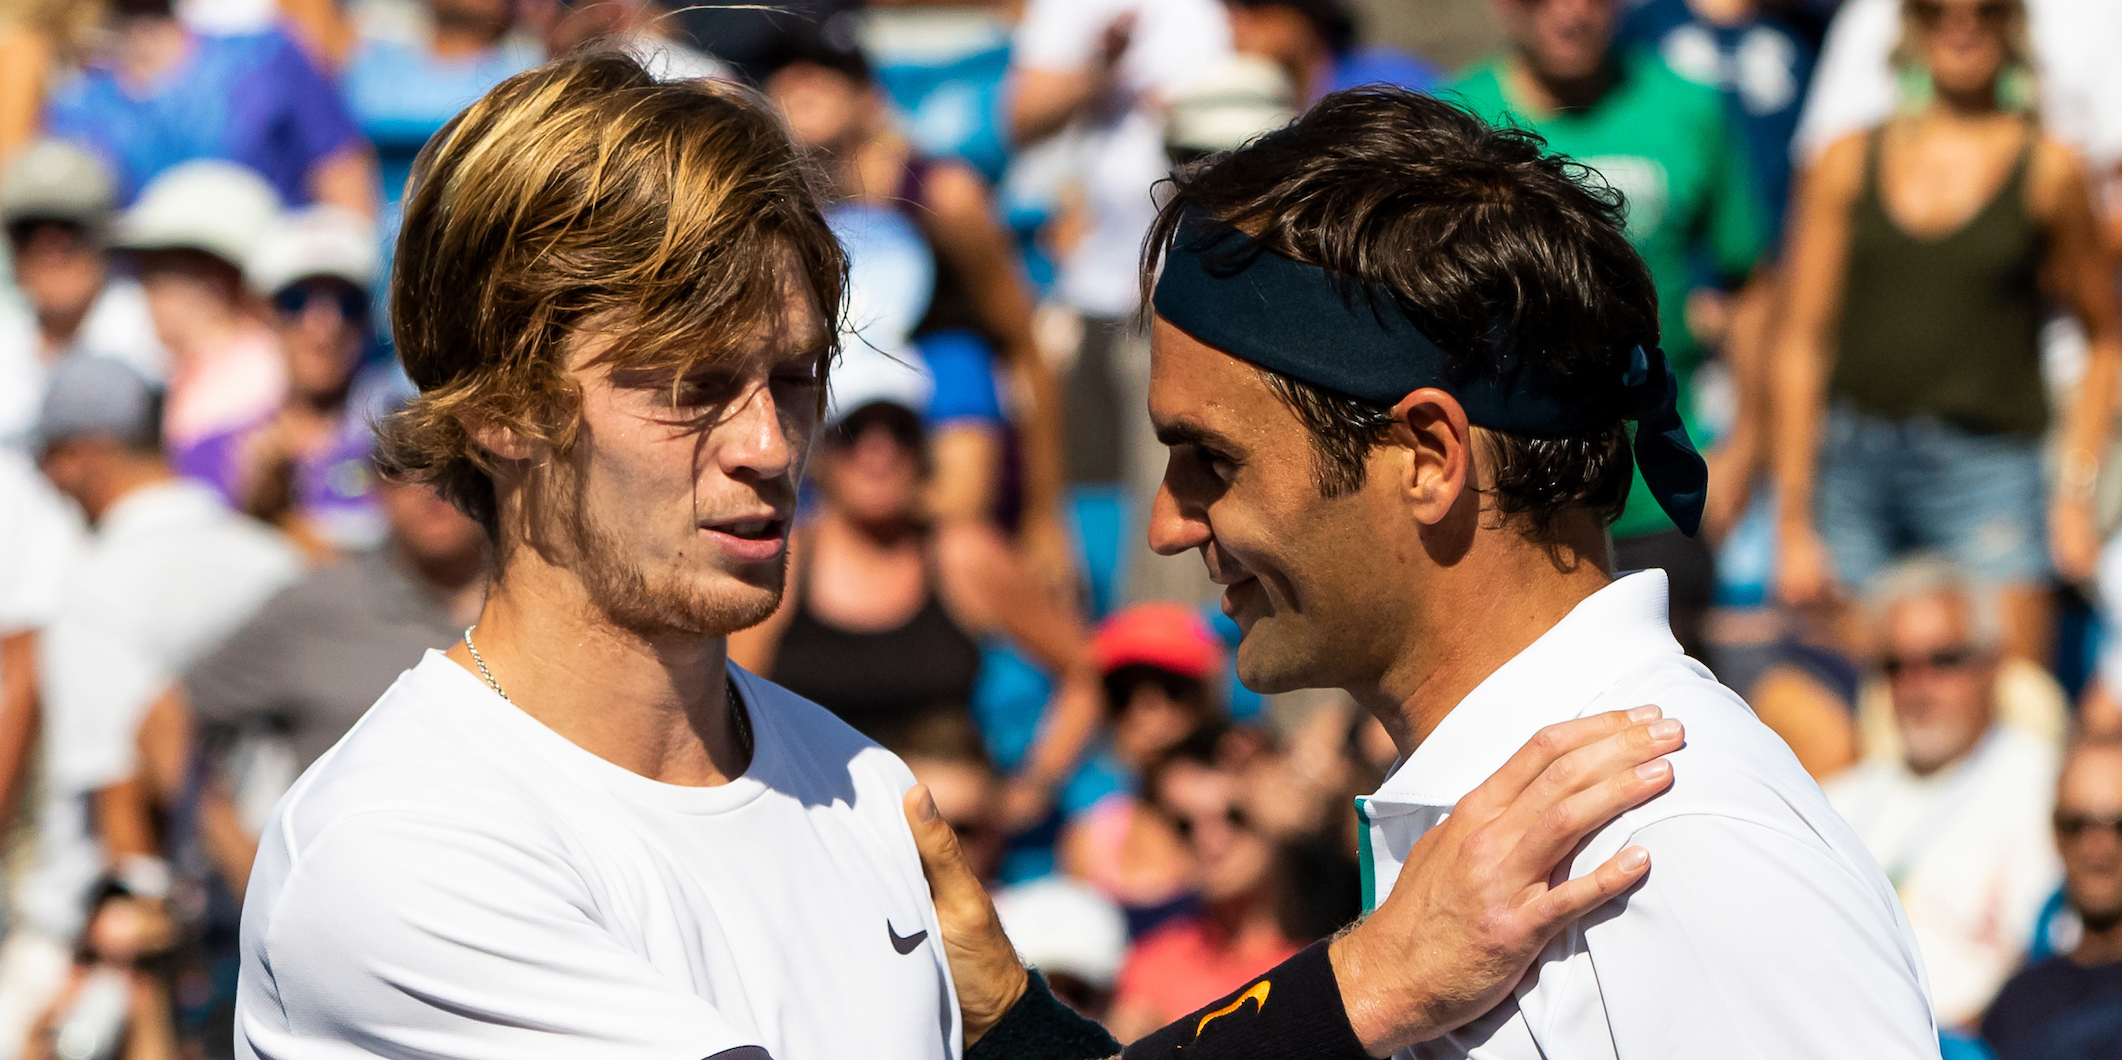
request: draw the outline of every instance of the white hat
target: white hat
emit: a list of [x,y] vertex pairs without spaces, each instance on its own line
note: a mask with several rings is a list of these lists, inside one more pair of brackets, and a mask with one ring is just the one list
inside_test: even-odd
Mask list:
[[935,380],[919,350],[911,345],[888,352],[870,346],[858,336],[847,337],[838,361],[829,370],[827,424],[835,424],[857,410],[871,404],[888,403],[904,406],[919,415],[926,412],[935,393]]
[[1026,963],[1045,972],[1071,975],[1101,989],[1113,987],[1127,949],[1126,916],[1110,898],[1078,881],[1056,875],[1009,887],[994,896],[996,910],[1006,935]]
[[101,158],[77,144],[55,139],[44,139],[23,150],[0,177],[0,216],[11,222],[23,219],[54,219],[94,225],[103,223],[112,214],[115,191],[111,171]]
[[119,217],[114,245],[131,250],[190,249],[210,253],[240,268],[255,252],[280,211],[279,196],[264,178],[245,166],[218,160],[194,160],[169,168],[148,183],[136,203]]
[[320,205],[282,213],[244,264],[246,280],[254,291],[268,297],[301,280],[312,277],[334,277],[366,291],[374,282],[381,263],[375,224],[361,215],[339,207]]
[[1296,116],[1292,81],[1282,67],[1257,55],[1233,55],[1213,63],[1170,89],[1165,141],[1169,148],[1211,152],[1233,150],[1259,134],[1285,125]]

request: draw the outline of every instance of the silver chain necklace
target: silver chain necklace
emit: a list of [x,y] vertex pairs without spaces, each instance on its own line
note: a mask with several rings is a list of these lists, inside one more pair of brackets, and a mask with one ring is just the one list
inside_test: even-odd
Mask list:
[[[732,731],[744,757],[748,760],[754,752],[754,739],[749,718],[733,678],[728,678],[726,685],[726,701]],[[475,623],[464,631],[463,640],[481,675],[492,691],[504,701],[514,705],[513,701],[495,678],[472,639]]]

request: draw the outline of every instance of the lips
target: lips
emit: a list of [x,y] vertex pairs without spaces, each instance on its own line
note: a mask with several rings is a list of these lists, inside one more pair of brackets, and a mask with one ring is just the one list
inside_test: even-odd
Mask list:
[[789,518],[778,514],[767,514],[701,524],[700,530],[726,555],[740,562],[765,562],[776,558],[786,549]]

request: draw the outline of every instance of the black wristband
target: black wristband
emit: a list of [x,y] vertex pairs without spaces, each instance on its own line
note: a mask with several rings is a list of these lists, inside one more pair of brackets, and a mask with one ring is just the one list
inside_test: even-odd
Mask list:
[[964,1052],[964,1060],[1103,1060],[1121,1053],[1119,1043],[1096,1022],[1079,1014],[1054,997],[1042,976],[1033,970],[1026,992],[1003,1016],[996,1025]]
[[1126,1047],[1122,1060],[1259,1060],[1372,1060],[1352,1029],[1328,953],[1328,942],[1321,940],[1240,989]]

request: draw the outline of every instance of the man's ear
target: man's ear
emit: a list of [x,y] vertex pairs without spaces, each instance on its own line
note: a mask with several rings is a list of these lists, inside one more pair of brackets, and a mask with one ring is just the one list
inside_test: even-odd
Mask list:
[[1462,406],[1454,397],[1437,388],[1424,388],[1406,395],[1392,408],[1395,422],[1389,432],[1393,440],[1407,451],[1400,485],[1412,517],[1423,525],[1436,525],[1446,518],[1472,483],[1473,469],[1471,429]]
[[543,445],[527,438],[513,428],[490,420],[467,418],[464,424],[466,431],[475,444],[500,459],[514,461],[530,460],[539,455]]

